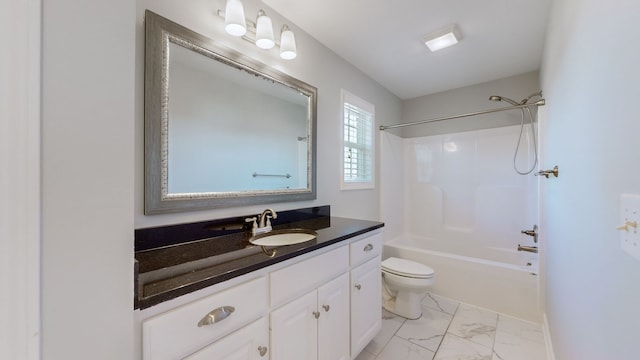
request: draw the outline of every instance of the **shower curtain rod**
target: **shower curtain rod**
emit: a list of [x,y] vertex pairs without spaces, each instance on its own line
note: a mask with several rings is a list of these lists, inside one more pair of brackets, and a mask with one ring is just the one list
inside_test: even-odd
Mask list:
[[545,99],[541,99],[533,103],[518,105],[475,112],[443,117],[432,119],[424,120],[408,123],[392,125],[381,125],[378,129],[382,131],[384,130],[403,127],[416,125],[447,120],[479,115],[509,110],[537,106],[541,106],[545,105]]

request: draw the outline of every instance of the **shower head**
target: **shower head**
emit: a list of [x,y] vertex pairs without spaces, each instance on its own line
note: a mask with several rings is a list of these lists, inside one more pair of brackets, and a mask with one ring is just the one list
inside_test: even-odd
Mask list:
[[539,91],[530,95],[521,101],[521,104],[526,104],[531,98],[536,97],[542,97],[542,90]]
[[491,96],[490,96],[489,100],[494,101],[504,101],[514,106],[520,105],[522,105],[513,100],[505,97],[493,95]]
[[504,101],[514,106],[527,104],[527,103],[531,98],[536,97],[542,97],[542,91],[540,91],[535,93],[528,96],[519,102],[519,103],[511,99],[505,97],[493,95],[489,97],[489,100],[494,101]]

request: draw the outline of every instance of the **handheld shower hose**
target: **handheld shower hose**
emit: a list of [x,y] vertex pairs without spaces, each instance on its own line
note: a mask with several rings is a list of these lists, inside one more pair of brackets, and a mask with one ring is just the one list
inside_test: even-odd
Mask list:
[[[526,108],[520,108],[521,114],[521,125],[520,132],[514,154],[513,163],[514,170],[521,175],[527,175],[534,171],[537,166],[538,162],[537,145],[536,134],[532,112],[530,108],[526,106]],[[532,137],[534,156],[534,162],[530,169],[526,171],[520,171],[518,168],[516,163],[520,146],[524,131],[525,109],[529,115]],[[539,91],[525,98],[519,103],[511,99],[505,97],[493,95],[489,97],[489,100],[494,101],[504,101],[514,106],[523,105],[527,103],[532,97],[542,97],[542,91]]]

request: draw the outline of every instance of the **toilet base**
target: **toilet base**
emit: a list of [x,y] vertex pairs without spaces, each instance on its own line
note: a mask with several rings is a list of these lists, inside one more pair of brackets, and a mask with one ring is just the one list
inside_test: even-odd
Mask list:
[[383,307],[388,311],[402,317],[413,320],[420,318],[422,314],[421,300],[424,293],[419,293],[408,291],[398,291],[394,301],[383,301]]

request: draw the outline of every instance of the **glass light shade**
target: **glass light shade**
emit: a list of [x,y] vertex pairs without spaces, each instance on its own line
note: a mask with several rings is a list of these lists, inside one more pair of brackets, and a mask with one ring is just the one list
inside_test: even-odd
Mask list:
[[287,25],[284,25],[281,32],[280,58],[288,60],[294,59],[297,55],[297,52],[294,33],[289,29]]
[[263,10],[259,10],[258,13],[256,23],[256,46],[262,49],[270,49],[274,47],[275,43],[274,39],[273,28],[271,19],[267,16]]
[[242,3],[238,0],[227,0],[225,11],[225,29],[228,34],[235,36],[241,36],[245,35],[246,31],[246,23],[244,11]]

